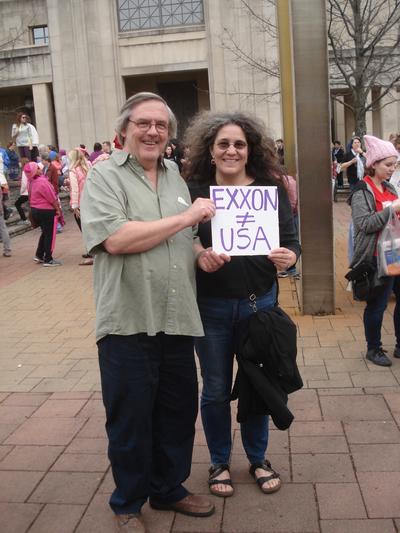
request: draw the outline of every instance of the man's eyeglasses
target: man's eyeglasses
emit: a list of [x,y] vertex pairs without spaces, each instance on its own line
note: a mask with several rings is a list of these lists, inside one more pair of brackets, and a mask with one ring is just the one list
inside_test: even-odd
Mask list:
[[224,151],[228,150],[230,146],[232,146],[238,151],[244,150],[247,146],[247,143],[239,140],[234,142],[222,141],[216,143],[217,148],[222,151]]
[[150,121],[146,120],[142,120],[136,121],[131,119],[127,119],[130,120],[128,121],[134,123],[139,130],[143,132],[147,131],[154,125],[156,129],[159,133],[163,133],[167,132],[168,128],[168,124],[164,122]]

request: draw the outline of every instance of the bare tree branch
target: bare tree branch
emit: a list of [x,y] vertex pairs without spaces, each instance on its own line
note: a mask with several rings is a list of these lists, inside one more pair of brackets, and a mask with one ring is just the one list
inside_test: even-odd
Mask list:
[[[354,114],[356,134],[364,134],[366,130],[366,111],[381,109],[400,98],[397,88],[400,84],[400,0],[327,0],[327,33],[330,52],[330,81],[335,90],[348,97],[346,101],[336,93],[332,93],[332,98],[339,102]],[[279,67],[276,61],[269,61],[263,56],[255,53],[247,47],[248,43],[241,43],[231,30],[225,29],[221,45],[232,54],[236,60],[242,64],[276,79],[280,76]],[[275,23],[257,12],[250,0],[241,0],[241,8],[264,32],[266,38],[275,39],[277,33]],[[269,6],[276,5],[276,0],[264,0]],[[380,88],[379,93],[374,92],[374,99],[369,99],[370,95],[375,88]],[[265,97],[272,97],[269,92]],[[272,91],[273,97],[277,93]]]
[[[354,111],[354,107],[343,99],[340,99],[339,96],[333,93],[331,93],[331,98],[339,103],[353,112]],[[350,91],[347,95],[350,95],[351,97],[352,93]],[[347,94],[342,94],[340,96],[346,96],[346,95]]]
[[[337,70],[343,77],[343,81],[352,94],[355,129],[358,134],[366,133],[366,111],[382,108],[387,104],[384,100],[400,82],[400,0],[352,0],[345,2],[338,0],[327,0],[328,8],[328,38],[332,53],[331,57]],[[369,95],[376,86],[381,89],[378,96],[368,102]],[[336,83],[340,81],[334,71],[332,78]],[[339,25],[346,30],[346,34],[340,33]],[[344,105],[349,108],[349,104],[337,99]],[[392,96],[393,101],[398,100]]]
[[[250,6],[249,2],[245,0],[241,0],[242,6],[244,6],[247,10],[254,20],[258,21],[263,29],[272,37],[277,38],[278,35],[277,30],[277,26],[270,19],[266,19],[260,15]],[[275,2],[270,0],[269,4],[275,6]]]
[[254,57],[251,52],[246,52],[236,40],[233,34],[228,28],[224,28],[225,38],[228,40],[223,40],[223,46],[232,53],[237,60],[241,60],[245,64],[272,77],[279,78],[279,66],[277,62],[273,61],[269,61],[262,57]]
[[24,20],[16,30],[14,35],[12,30],[9,30],[9,34],[0,42],[0,52],[2,52],[2,57],[0,59],[4,64],[0,67],[0,72],[4,71],[8,71],[15,60],[15,51],[19,44],[23,43],[23,36],[30,31],[30,29],[35,23],[37,15],[37,6],[32,0],[32,14],[28,21]]

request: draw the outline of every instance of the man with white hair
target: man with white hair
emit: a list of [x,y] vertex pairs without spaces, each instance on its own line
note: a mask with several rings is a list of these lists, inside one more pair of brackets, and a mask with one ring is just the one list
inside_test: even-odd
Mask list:
[[116,487],[109,502],[118,519],[120,531],[144,532],[145,528],[140,511],[147,498],[154,509],[169,510],[192,516],[210,516],[215,508],[207,499],[189,493],[183,485],[190,471],[198,403],[196,369],[194,360],[193,337],[204,335],[196,303],[193,243],[196,239],[193,227],[215,215],[215,206],[210,199],[197,199],[192,206],[186,184],[163,156],[168,139],[176,133],[176,119],[164,100],[154,93],[139,93],[128,99],[121,110],[116,129],[123,149],[114,151],[109,158],[92,168],[86,181],[81,204],[82,229],[88,252],[94,256],[94,287],[97,311],[96,335],[98,344],[103,400],[106,411],[106,428],[109,440],[109,455]]

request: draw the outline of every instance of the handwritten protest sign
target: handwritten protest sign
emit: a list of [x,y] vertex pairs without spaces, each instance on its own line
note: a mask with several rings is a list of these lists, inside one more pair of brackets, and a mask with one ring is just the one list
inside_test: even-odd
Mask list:
[[278,193],[277,186],[210,186],[210,196],[216,206],[216,214],[211,221],[213,250],[219,253],[225,253],[232,256],[245,255],[267,255],[271,249],[279,247]]

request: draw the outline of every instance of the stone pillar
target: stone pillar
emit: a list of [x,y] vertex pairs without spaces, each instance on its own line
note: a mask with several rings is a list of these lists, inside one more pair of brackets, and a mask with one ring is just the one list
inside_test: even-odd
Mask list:
[[292,35],[290,21],[290,4],[289,0],[282,0],[277,3],[277,12],[279,45],[280,71],[280,78],[282,109],[283,134],[284,144],[284,155],[285,165],[288,170],[289,175],[293,176],[297,175],[295,148],[296,141],[295,138],[296,134],[294,105],[293,71],[292,48]]
[[122,79],[118,70],[117,54],[116,3],[105,0],[47,0],[53,82],[54,102],[60,146],[68,149],[84,142],[90,151],[95,141],[113,140],[114,135],[114,122],[124,98]]
[[225,63],[224,50],[221,44],[221,28],[223,24],[221,20],[221,12],[219,2],[213,2],[209,0],[203,2],[206,26],[208,47],[209,68],[208,69],[209,85],[210,103],[211,109],[221,111],[227,109],[227,100],[225,92],[223,88],[226,87],[225,70],[224,65]]
[[[367,134],[374,134],[373,131],[373,121],[372,112],[370,111],[369,110],[366,114],[366,129]],[[370,105],[371,103],[371,92],[368,93],[367,101],[367,105]]]
[[[345,107],[344,110],[345,125],[346,139],[346,146],[352,137],[354,133],[355,125],[354,116],[351,110],[347,107]],[[350,95],[345,95],[344,97],[344,101],[351,105],[352,103],[352,96]]]
[[[372,130],[374,135],[380,138],[382,137],[382,129],[381,110],[380,106],[381,102],[379,102],[373,106],[372,113],[372,122],[373,128]],[[372,101],[379,97],[381,91],[381,87],[377,87],[372,90]]]
[[48,84],[32,84],[32,90],[36,122],[36,128],[38,132],[40,144],[49,144],[56,145],[57,143],[54,119],[54,115],[51,90],[51,86]]
[[[241,111],[254,113],[265,122],[270,136],[274,138],[281,135],[281,122],[279,105],[266,95],[279,91],[279,85],[276,77],[268,75],[264,70],[254,65],[252,61],[262,64],[264,60],[277,60],[276,39],[269,36],[267,32],[261,29],[257,17],[271,20],[275,23],[275,9],[263,0],[252,0],[249,4],[251,11],[246,7],[246,3],[241,0],[203,0],[205,14],[208,55],[208,65],[210,100],[211,109],[221,111]],[[239,55],[241,59],[234,53],[240,49]],[[247,54],[248,60],[244,59]]]
[[[391,96],[384,96],[382,101],[379,103],[382,107],[381,111],[382,121],[384,126],[381,131],[383,139],[388,140],[390,134],[398,132],[400,129],[400,101],[391,102]],[[400,96],[399,92],[396,96]]]
[[[336,100],[334,101],[335,111],[335,120],[336,134],[336,138],[341,141],[343,146],[346,147],[347,140],[345,130],[345,112],[343,104],[342,104]],[[338,96],[342,101],[343,98],[344,97]]]
[[298,174],[302,260],[301,302],[302,310],[305,314],[331,314],[335,312],[334,253],[332,198],[329,82],[326,25],[326,7],[325,0],[291,0],[292,16],[294,73],[296,112]]

